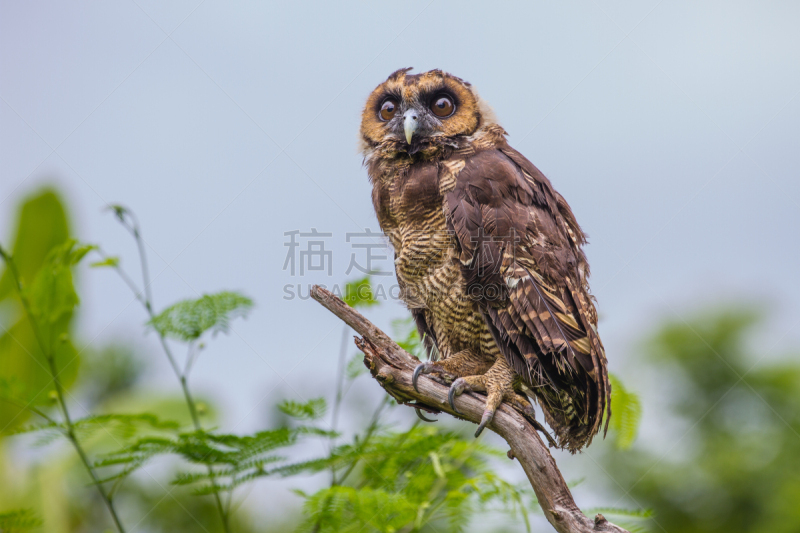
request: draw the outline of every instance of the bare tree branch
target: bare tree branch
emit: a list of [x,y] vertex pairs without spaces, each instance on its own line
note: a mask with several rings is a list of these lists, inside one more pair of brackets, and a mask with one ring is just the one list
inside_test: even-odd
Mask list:
[[[449,387],[432,374],[420,376],[418,393],[412,386],[412,373],[419,360],[399,347],[391,338],[335,295],[320,286],[314,286],[311,291],[312,297],[362,336],[354,341],[365,356],[365,362],[374,377],[386,391],[400,403],[406,404],[431,412],[446,412],[455,417],[479,423],[484,409],[484,399],[468,393],[457,396],[456,403],[461,415],[452,412],[447,401]],[[577,506],[553,458],[537,432],[537,424],[504,402],[487,427],[502,437],[510,446],[509,457],[518,459],[530,482],[547,519],[559,533],[629,532],[609,522],[600,513],[592,520],[584,515]]]

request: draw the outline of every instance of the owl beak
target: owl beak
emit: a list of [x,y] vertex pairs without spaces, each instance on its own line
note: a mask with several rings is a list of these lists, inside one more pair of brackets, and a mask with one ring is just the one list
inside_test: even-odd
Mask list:
[[413,136],[416,131],[417,131],[419,123],[418,122],[418,112],[415,110],[408,110],[404,115],[404,131],[407,142],[410,144]]

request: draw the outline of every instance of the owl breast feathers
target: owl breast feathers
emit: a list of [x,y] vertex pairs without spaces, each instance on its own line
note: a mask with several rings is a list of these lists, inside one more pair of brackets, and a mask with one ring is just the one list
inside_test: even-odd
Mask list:
[[433,371],[455,376],[450,400],[465,390],[487,392],[487,406],[479,432],[490,423],[495,410],[502,401],[525,406],[528,397],[536,398],[561,447],[575,451],[588,444],[610,416],[610,390],[603,347],[597,333],[597,315],[588,284],[589,268],[582,247],[587,240],[565,199],[554,190],[549,180],[529,161],[506,143],[506,133],[472,87],[461,79],[438,70],[412,75],[405,68],[394,73],[370,95],[362,116],[361,145],[373,188],[373,203],[379,222],[395,250],[398,283],[430,351],[440,355],[440,360],[421,364],[415,376]]

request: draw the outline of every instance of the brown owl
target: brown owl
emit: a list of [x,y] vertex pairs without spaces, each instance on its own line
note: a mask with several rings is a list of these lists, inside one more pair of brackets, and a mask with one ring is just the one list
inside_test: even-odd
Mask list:
[[486,407],[476,436],[484,429],[503,400],[533,415],[528,396],[537,398],[560,447],[575,451],[588,444],[610,416],[610,390],[603,347],[597,333],[597,315],[588,285],[589,269],[582,246],[587,240],[566,201],[534,165],[506,143],[506,133],[470,84],[438,69],[416,75],[403,68],[395,72],[369,95],[361,120],[361,147],[373,189],[372,199],[379,223],[394,248],[396,272],[403,300],[412,312],[432,361],[419,364],[414,373],[415,388],[420,375],[435,372],[453,376],[449,402],[455,411],[454,398],[466,390],[487,393]]

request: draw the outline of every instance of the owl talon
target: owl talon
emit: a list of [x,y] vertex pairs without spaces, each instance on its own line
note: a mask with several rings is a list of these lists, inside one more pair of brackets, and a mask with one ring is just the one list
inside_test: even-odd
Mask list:
[[422,420],[426,422],[433,423],[437,422],[439,420],[426,418],[422,413],[422,412],[419,408],[415,408],[416,415]]
[[510,398],[511,403],[521,411],[525,416],[535,420],[535,411],[531,403],[523,396],[515,395]]
[[416,366],[413,372],[412,379],[412,384],[415,391],[419,393],[418,386],[417,382],[420,374],[427,374],[431,372],[435,368],[433,364],[428,362],[420,364]]
[[448,398],[449,404],[452,410],[458,414],[462,414],[455,406],[454,401],[455,397],[461,394],[468,389],[468,384],[463,378],[459,378],[454,381],[449,390],[448,394]]
[[476,439],[480,435],[488,423],[490,423],[494,415],[494,411],[490,410],[486,410],[483,414],[481,421],[477,430],[476,429],[475,437]]

